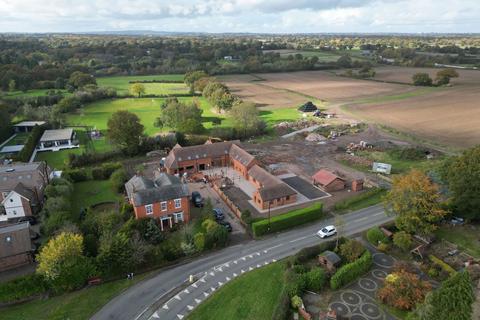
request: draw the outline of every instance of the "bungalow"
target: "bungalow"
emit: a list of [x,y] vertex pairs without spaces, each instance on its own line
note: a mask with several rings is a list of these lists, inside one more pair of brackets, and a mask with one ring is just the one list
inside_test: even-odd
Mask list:
[[339,191],[345,189],[345,180],[339,177],[328,170],[322,169],[316,173],[313,177],[313,184],[321,188],[327,192]]
[[45,130],[40,140],[40,144],[38,148],[40,150],[48,150],[57,151],[61,149],[74,148],[79,146],[74,140],[76,135],[72,128],[66,128],[68,129]]
[[147,217],[152,217],[160,220],[160,226],[162,231],[173,226],[173,223],[188,222],[190,218],[189,190],[186,184],[182,183],[178,177],[165,173],[155,172],[155,179],[152,180],[140,175],[136,175],[129,180],[125,185],[126,190],[129,202],[133,205],[136,218],[139,219]]
[[25,223],[13,224],[4,226],[0,226],[0,272],[4,271],[23,265],[31,263],[33,261],[32,254],[34,249],[31,242],[30,226],[28,222],[23,222]]
[[46,122],[44,121],[23,121],[13,125],[13,126],[16,133],[27,132],[31,132],[35,126],[41,126],[46,124]]

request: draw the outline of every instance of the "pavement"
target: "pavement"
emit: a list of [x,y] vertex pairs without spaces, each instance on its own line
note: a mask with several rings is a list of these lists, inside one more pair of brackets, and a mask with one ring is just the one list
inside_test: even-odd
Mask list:
[[[303,248],[314,245],[326,240],[319,239],[315,234],[322,226],[334,223],[334,219],[330,218],[306,226],[270,236],[260,240],[253,240],[210,253],[188,262],[166,269],[155,275],[131,287],[113,299],[90,319],[113,319],[122,320],[145,319],[180,320],[187,316],[192,310],[220,287],[237,276],[294,254]],[[393,220],[391,216],[386,216],[382,207],[378,205],[350,213],[342,216],[345,223],[343,236],[350,236],[366,230],[375,225],[380,225]],[[188,280],[190,275],[195,275],[196,282],[190,284]]]

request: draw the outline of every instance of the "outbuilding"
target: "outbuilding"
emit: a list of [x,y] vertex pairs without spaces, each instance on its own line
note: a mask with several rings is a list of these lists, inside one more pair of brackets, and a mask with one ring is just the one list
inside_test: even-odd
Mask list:
[[341,264],[341,259],[336,253],[327,250],[318,256],[318,260],[320,265],[330,272],[334,272],[339,265]]
[[340,191],[344,189],[346,184],[344,179],[327,170],[324,169],[320,170],[312,177],[314,185],[321,188],[327,192]]
[[65,128],[67,129],[45,130],[41,138],[40,139],[40,143],[39,150],[51,150],[56,151],[61,149],[65,149],[78,147],[74,140],[75,138],[75,131],[71,128]]
[[27,132],[31,132],[35,126],[41,126],[46,124],[46,122],[44,121],[23,121],[13,125],[13,126],[16,133]]

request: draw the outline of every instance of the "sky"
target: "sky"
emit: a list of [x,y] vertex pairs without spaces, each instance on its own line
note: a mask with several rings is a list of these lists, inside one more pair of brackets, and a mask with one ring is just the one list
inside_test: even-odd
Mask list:
[[228,32],[273,33],[410,33],[480,33],[480,0],[188,0],[18,0],[0,0],[0,32],[82,32],[103,31],[146,30],[176,32],[202,32],[221,33]]

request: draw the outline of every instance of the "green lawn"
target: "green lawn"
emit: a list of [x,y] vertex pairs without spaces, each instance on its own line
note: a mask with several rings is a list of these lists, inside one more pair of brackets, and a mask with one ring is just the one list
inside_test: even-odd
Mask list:
[[73,320],[81,320],[88,319],[104,305],[114,297],[127,288],[145,278],[147,274],[137,276],[132,280],[123,279],[97,286],[92,287],[44,300],[37,300],[1,309],[0,312],[0,319],[5,320],[35,319],[38,320],[62,320],[66,319]]
[[277,262],[250,272],[226,284],[213,295],[195,309],[187,318],[191,320],[208,320],[213,319],[246,320],[271,319],[274,311],[278,304],[282,289],[284,285],[283,278],[284,267],[283,262]]
[[[160,106],[166,98],[128,98],[124,99],[114,99],[104,100],[92,103],[78,110],[76,114],[71,114],[67,116],[67,123],[70,125],[85,125],[93,127],[100,130],[106,130],[108,120],[115,111],[122,110],[127,110],[136,114],[140,119],[145,128],[145,133],[151,136],[162,131],[168,131],[168,128],[158,128],[154,127],[154,122],[156,118],[160,116],[161,110]],[[279,122],[299,119],[301,115],[294,107],[264,111],[260,111],[260,115],[267,123],[270,127],[274,124]],[[203,112],[203,124],[208,129],[213,127],[212,121],[216,118],[221,120],[220,126],[227,127],[232,125],[232,121],[226,115],[215,113],[210,104],[202,97],[197,97]],[[180,101],[188,102],[193,99],[189,97],[179,98]]]
[[15,137],[6,144],[6,146],[21,145],[25,144],[30,134],[31,133],[25,133],[21,132],[23,133],[17,133]]
[[382,189],[376,190],[378,189],[373,189],[365,192],[361,194],[356,195],[350,198],[340,202],[335,205],[335,209],[338,213],[343,214],[349,212],[358,210],[372,206],[381,203],[383,197],[386,193],[386,190]]
[[113,191],[109,180],[91,180],[89,181],[79,182],[74,184],[74,191],[72,197],[72,205],[74,212],[78,212],[82,208],[86,208],[93,205],[105,202],[116,202],[121,200],[121,196]]
[[[97,85],[105,87],[110,87],[116,89],[119,95],[124,95],[129,94],[130,81],[162,80],[177,81],[183,81],[183,74],[170,74],[168,75],[135,76],[125,76],[107,77],[97,78]],[[189,89],[182,83],[144,83],[146,90],[146,94],[164,95],[169,94],[185,94],[189,93]]]
[[[41,96],[45,96],[49,90],[50,91],[54,90],[55,89],[31,89],[33,90],[28,90],[24,92],[22,91],[5,92],[3,93],[7,99],[10,98],[34,97]],[[56,88],[55,91],[60,91],[65,95],[69,95],[68,91],[64,90],[58,90]]]
[[67,167],[66,163],[68,159],[68,154],[81,154],[86,150],[84,145],[78,148],[70,149],[66,149],[58,151],[52,152],[54,151],[48,151],[38,152],[35,158],[35,161],[46,161],[49,166],[55,168],[53,169],[62,170]]
[[436,236],[442,239],[444,239],[457,245],[463,250],[476,258],[480,258],[480,237],[479,226],[466,225],[464,226],[458,226],[454,227],[448,226],[443,226],[439,228],[436,232]]

